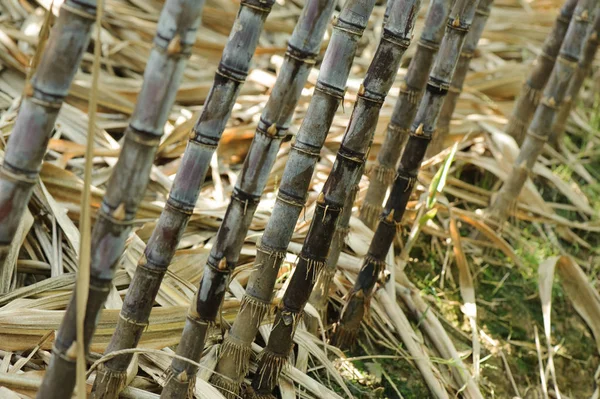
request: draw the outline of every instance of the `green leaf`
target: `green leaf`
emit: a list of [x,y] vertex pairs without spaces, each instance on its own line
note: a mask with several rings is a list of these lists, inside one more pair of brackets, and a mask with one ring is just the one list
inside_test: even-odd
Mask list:
[[431,209],[436,202],[436,194],[442,192],[446,182],[450,169],[450,167],[455,157],[459,143],[455,143],[450,153],[447,157],[442,167],[438,170],[433,178],[429,188],[429,192],[426,205],[428,209]]

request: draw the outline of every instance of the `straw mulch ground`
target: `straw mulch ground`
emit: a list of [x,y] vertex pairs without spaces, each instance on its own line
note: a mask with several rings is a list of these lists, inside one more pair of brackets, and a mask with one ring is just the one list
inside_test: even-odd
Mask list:
[[[393,254],[388,258],[392,279],[377,295],[354,350],[345,354],[299,327],[294,366],[286,371],[280,387],[283,398],[356,397],[429,398],[428,390],[397,332],[401,330],[422,345],[449,391],[463,397],[454,375],[458,356],[464,360],[486,398],[541,397],[597,398],[599,325],[598,268],[600,169],[600,123],[598,79],[589,82],[570,120],[564,144],[560,150],[546,149],[507,226],[487,230],[481,215],[518,152],[516,144],[501,134],[522,81],[555,19],[560,0],[497,0],[455,115],[450,140],[460,142],[445,186],[431,209],[425,205],[430,183],[449,150],[426,162]],[[33,397],[50,355],[50,349],[74,283],[79,243],[77,224],[83,173],[92,54],[88,51],[58,120],[15,254],[17,270],[10,293],[0,296],[0,397]],[[208,254],[262,109],[268,96],[303,1],[279,0],[267,21],[250,75],[237,102],[192,219],[159,294],[156,307],[140,346],[145,348],[129,371],[130,386],[123,397],[155,398],[182,328],[185,313],[201,275],[200,261]],[[162,209],[191,128],[211,87],[213,74],[238,7],[237,0],[207,0],[199,35],[152,171],[151,182],[93,342],[90,363],[98,359],[112,335],[120,307],[138,259]],[[119,152],[121,135],[133,110],[162,2],[158,0],[108,0],[102,34],[102,65],[93,177],[93,209],[97,209]],[[51,0],[3,0],[0,4],[0,156],[11,131],[25,83],[26,68],[37,47],[39,30]],[[379,5],[361,43],[344,102],[335,119],[312,184],[309,202],[300,220],[277,286],[276,302],[280,297],[309,225],[315,201],[331,167],[361,81],[376,47],[385,6]],[[222,334],[235,316],[255,255],[255,245],[271,213],[275,192],[290,148],[284,144],[245,244],[238,269],[223,306],[223,322],[213,331],[195,392],[202,397],[218,397],[207,382]],[[354,280],[372,233],[355,217],[339,264],[325,328],[329,327]],[[381,144],[403,73],[415,49],[410,49],[380,118],[371,160]],[[294,118],[294,130],[301,124],[318,72],[313,71]],[[412,329],[401,323],[402,311],[411,319]],[[363,178],[357,207],[369,181]],[[575,262],[552,256],[571,254]],[[270,319],[260,332],[268,335]],[[54,0],[54,12],[61,2]]]

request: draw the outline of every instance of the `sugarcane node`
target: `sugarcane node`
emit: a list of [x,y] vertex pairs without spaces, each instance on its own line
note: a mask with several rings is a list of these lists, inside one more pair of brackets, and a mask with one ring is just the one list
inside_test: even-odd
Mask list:
[[333,25],[334,28],[347,33],[354,36],[361,37],[365,28],[364,26],[360,26],[351,22],[343,20],[339,15]]
[[341,157],[348,160],[352,162],[361,164],[364,163],[364,162],[366,158],[366,154],[351,149],[346,146],[342,143],[339,148],[337,155],[339,157]]
[[242,0],[241,5],[251,8],[263,13],[269,13],[274,2],[274,0]]
[[241,84],[244,83],[248,73],[246,70],[241,70],[231,67],[227,65],[221,61],[218,66],[216,73],[224,78]]
[[172,55],[180,53],[182,49],[181,42],[181,37],[179,33],[177,33],[171,40],[168,45],[167,48],[167,53],[168,55]]
[[5,159],[4,162],[0,167],[0,177],[10,180],[21,183],[21,184],[30,186],[37,183],[37,176],[31,176],[28,172],[28,174],[23,173],[23,171],[19,171],[12,167]]
[[[315,86],[315,90],[321,92],[326,95],[333,97],[342,101],[344,100],[344,97],[346,92],[346,88],[341,89],[337,87],[330,85],[319,80],[317,80],[317,84]],[[343,106],[343,101],[341,105]]]
[[412,35],[408,38],[401,35],[397,34],[390,30],[386,27],[384,27],[382,35],[382,39],[387,41],[403,49],[407,49],[410,45],[412,37]]
[[318,53],[308,51],[298,48],[293,45],[288,40],[287,45],[287,49],[285,55],[286,56],[296,60],[310,65],[314,65],[316,63],[316,59],[318,55]]
[[429,50],[433,52],[437,52],[438,51],[440,46],[439,43],[433,42],[422,37],[421,37],[418,42],[418,46]]
[[426,90],[434,95],[440,96],[444,96],[448,92],[449,86],[448,84],[440,80],[433,78],[435,77],[430,77],[428,83],[427,81]]

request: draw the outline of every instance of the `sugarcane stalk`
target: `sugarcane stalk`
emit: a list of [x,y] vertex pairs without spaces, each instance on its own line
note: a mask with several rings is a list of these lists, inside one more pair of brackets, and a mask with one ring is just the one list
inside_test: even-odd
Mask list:
[[[161,216],[144,255],[140,261],[133,281],[138,291],[129,303],[134,306],[139,297],[146,308],[142,313],[132,309],[128,312],[134,317],[142,317],[147,320],[148,315],[170,261],[195,205],[211,159],[230,115],[241,86],[247,75],[250,61],[258,43],[258,39],[266,18],[274,4],[274,0],[243,0],[216,74],[214,83],[200,118],[193,130],[168,199],[167,205]],[[218,279],[229,265],[224,258],[220,261],[205,268],[200,287],[187,315],[182,337],[177,349],[177,354],[196,361],[200,359],[207,331],[214,322],[226,288],[226,282]],[[178,398],[191,395],[195,384],[196,366],[175,358],[167,372],[169,376],[160,398]],[[225,219],[233,217],[231,213],[244,212],[257,201],[236,188],[234,198],[237,206],[228,208]],[[260,140],[280,141],[284,135],[279,133],[275,125],[267,126],[260,124],[260,128],[265,130],[253,146],[267,145]],[[219,283],[207,286],[204,281],[214,281]],[[246,161],[252,163],[264,161],[253,159]]]
[[557,59],[534,116],[518,156],[510,174],[500,189],[488,210],[487,214],[502,224],[507,218],[511,210],[515,207],[520,193],[528,177],[552,131],[553,123],[568,92],[569,86],[576,74],[578,64],[583,58],[583,52],[590,23],[598,8],[598,2],[593,0],[580,0],[575,10]]
[[[203,5],[203,0],[167,0],[159,18],[154,44],[144,75],[143,85],[129,125],[126,129],[121,153],[109,181],[92,233],[90,284],[84,324],[84,344],[87,352],[99,315],[110,289],[116,266],[123,251],[140,202],[145,192],[155,154],[178,89],[200,22],[199,16]],[[75,293],[69,304],[54,343],[52,358],[37,398],[69,398],[75,383],[75,366],[74,349],[76,345],[75,326],[77,310]],[[121,374],[104,374],[98,384],[112,398],[122,385],[124,380]]]
[[420,4],[420,0],[393,0],[380,42],[357,97],[351,117],[335,160],[333,168],[316,202],[316,208],[295,269],[277,312],[266,348],[259,354],[258,369],[252,381],[252,389],[255,395],[262,396],[271,394],[293,346],[293,336],[304,307],[308,300],[318,275],[324,269],[337,222],[347,198],[360,177],[367,153],[371,144],[380,109],[393,82],[402,57],[410,42],[416,18]]
[[[202,281],[200,291],[208,284],[221,284],[229,279],[229,273],[236,266],[242,246],[282,141],[286,137],[292,116],[309,74],[315,62],[325,30],[332,15],[335,1],[331,0],[309,0],[305,6],[289,42],[288,49],[281,70],[260,120],[256,133],[235,188],[223,222],[218,233],[207,262],[208,266],[218,265],[225,257],[229,270],[216,276],[222,280]],[[235,397],[239,391],[239,386],[234,379],[244,378],[248,360],[240,361],[241,357],[247,358],[251,347],[244,351],[226,341],[221,348],[216,372],[210,381],[227,397]],[[212,302],[218,306],[220,302]]]
[[[0,273],[3,281],[10,281],[14,271],[14,263],[8,260],[12,240],[15,236],[37,180],[50,136],[60,109],[89,42],[91,27],[95,20],[96,10],[96,0],[67,0],[62,5],[55,25],[52,30],[43,54],[31,81],[27,82],[19,112],[5,152],[4,160],[0,169]],[[7,291],[10,284],[1,286]]]
[[551,32],[544,42],[540,53],[533,64],[532,70],[523,85],[515,103],[511,116],[505,130],[506,134],[512,136],[520,146],[523,141],[539,102],[543,90],[547,83],[562,44],[578,0],[565,0]]
[[420,100],[424,91],[430,71],[444,33],[447,20],[453,0],[432,0],[427,14],[423,31],[417,44],[417,48],[414,56],[410,63],[404,82],[400,89],[400,94],[395,104],[390,123],[388,124],[384,142],[379,151],[376,159],[376,163],[369,172],[369,186],[364,201],[360,208],[360,219],[369,227],[374,230],[378,222],[378,218],[382,210],[382,205],[388,188],[394,179],[396,166],[400,157],[402,147],[409,133],[412,122],[416,114]]
[[452,81],[437,123],[437,131],[436,135],[428,147],[426,157],[430,157],[440,152],[444,147],[444,142],[449,133],[451,120],[455,109],[467,75],[471,61],[475,54],[476,49],[483,32],[491,11],[493,0],[480,0],[475,15],[473,22],[465,41]]
[[255,270],[250,276],[238,315],[231,329],[223,341],[221,352],[231,354],[236,360],[236,367],[232,368],[226,356],[222,355],[216,370],[231,380],[223,379],[220,385],[225,387],[228,382],[232,391],[237,391],[248,368],[251,346],[263,317],[269,311],[272,294],[279,268],[284,258],[298,218],[304,206],[312,176],[335,113],[343,98],[348,77],[359,41],[371,15],[375,0],[348,0],[333,23],[333,32],[322,62],[314,93],[301,126],[293,144],[281,181],[273,211],[257,249],[257,257],[254,263]]
[[474,17],[477,0],[458,0],[453,6],[439,52],[429,78],[427,88],[419,106],[417,114],[411,128],[411,132],[401,157],[390,195],[381,214],[380,219],[356,280],[343,308],[339,321],[335,326],[334,338],[338,345],[347,346],[353,342],[357,335],[361,321],[368,310],[376,282],[385,268],[385,259],[395,237],[413,189],[422,160],[435,131],[438,118],[445,98],[447,94],[468,32]]
[[566,96],[553,124],[551,135],[549,141],[554,147],[558,146],[566,129],[566,123],[572,109],[577,100],[577,98],[585,80],[590,74],[594,60],[600,44],[600,15],[596,15],[592,29],[585,46],[582,57],[580,61],[574,76],[571,81]]

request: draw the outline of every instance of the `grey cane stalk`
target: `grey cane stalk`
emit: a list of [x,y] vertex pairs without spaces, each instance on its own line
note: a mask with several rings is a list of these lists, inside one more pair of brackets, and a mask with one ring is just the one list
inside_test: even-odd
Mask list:
[[[84,343],[87,352],[100,313],[111,286],[116,266],[122,253],[140,202],[145,192],[157,147],[179,86],[187,60],[196,37],[196,32],[200,22],[199,18],[203,0],[168,0],[163,8],[159,20],[153,48],[144,75],[144,82],[129,125],[126,129],[121,153],[110,179],[92,233],[90,284],[84,324]],[[70,397],[75,381],[75,360],[72,355],[75,347],[76,297],[75,293],[69,304],[54,343],[52,358],[38,395],[40,399]],[[122,383],[122,375],[108,373],[98,383],[110,392],[113,388],[118,390]]]
[[[385,260],[396,235],[417,178],[418,172],[428,146],[435,133],[437,121],[444,101],[449,89],[467,35],[475,15],[477,0],[458,0],[453,7],[442,43],[427,85],[427,89],[421,102],[415,119],[412,125],[410,135],[402,154],[390,195],[380,216],[380,221],[370,244],[367,254],[363,260],[360,272],[342,310],[340,320],[335,327],[335,342],[342,346],[352,344],[357,335],[362,320],[369,308],[371,298],[378,280],[386,265]],[[481,397],[480,393],[474,392],[472,397]],[[426,375],[425,369],[422,375]]]
[[217,371],[226,373],[233,389],[238,389],[248,367],[251,344],[255,337],[262,319],[269,309],[273,290],[279,269],[294,231],[297,220],[304,206],[312,176],[335,113],[343,98],[348,77],[359,41],[371,15],[375,0],[348,0],[333,23],[333,32],[322,62],[314,94],[302,124],[293,144],[281,181],[273,211],[257,249],[257,257],[254,264],[256,270],[251,274],[238,315],[223,344],[223,351],[231,351],[233,347],[237,353],[245,353],[234,373],[221,361],[217,367]]
[[382,205],[389,185],[393,182],[396,168],[403,144],[408,136],[412,122],[416,114],[420,100],[425,89],[428,77],[445,30],[447,20],[453,0],[432,0],[426,17],[424,29],[418,42],[415,56],[411,61],[403,84],[400,89],[400,95],[395,104],[384,142],[378,153],[375,166],[369,172],[370,182],[364,201],[360,209],[360,218],[369,228],[374,229],[378,221],[378,217],[382,210]]
[[479,0],[472,26],[469,31],[454,74],[450,88],[443,105],[437,125],[437,133],[428,148],[427,157],[432,156],[440,152],[443,148],[445,139],[449,133],[452,116],[454,112],[468,72],[470,63],[475,54],[476,49],[483,32],[491,11],[493,0]]
[[600,15],[596,15],[596,17],[586,44],[580,61],[574,76],[571,81],[566,96],[554,122],[549,142],[554,146],[558,146],[566,129],[566,123],[572,109],[577,100],[577,98],[585,80],[590,74],[593,62],[597,53],[600,42]]
[[535,111],[539,103],[540,98],[549,78],[566,33],[578,0],[566,0],[550,34],[546,39],[529,75],[523,85],[514,107],[505,131],[509,135],[513,137],[520,146],[523,141]]
[[[31,81],[27,82],[19,112],[5,152],[5,156],[0,171],[0,273],[3,281],[9,281],[14,271],[14,264],[9,264],[7,257],[14,237],[30,199],[33,188],[37,181],[42,162],[55,121],[89,42],[91,27],[95,20],[96,10],[96,0],[66,0],[61,7],[58,18],[52,30],[44,52]],[[1,287],[6,290],[11,284],[6,284]]]
[[[246,76],[266,18],[273,6],[275,0],[243,0],[240,7],[215,77],[215,81],[201,115],[193,130],[168,199],[167,205],[161,215],[143,256],[139,263],[131,285],[138,291],[126,304],[128,315],[146,322],[161,282],[193,210],[212,157]],[[201,356],[207,331],[215,321],[227,284],[220,278],[230,264],[225,257],[205,268],[200,288],[188,312],[181,340],[176,354],[198,362]],[[179,398],[192,394],[197,367],[176,357],[167,372],[168,378],[160,398]],[[261,122],[254,146],[268,146],[269,141],[277,145],[284,135],[276,126]],[[232,212],[245,214],[255,201],[255,197],[247,195],[242,191],[236,189],[233,201],[236,206],[228,208],[226,219],[231,217]],[[250,176],[242,176],[240,180],[251,179],[256,170],[245,168]],[[143,311],[136,311],[135,307],[140,299],[144,307]],[[260,160],[254,159],[247,160],[253,163]],[[131,342],[137,344],[139,336]],[[258,180],[255,184],[264,184]],[[225,243],[221,237],[220,244]],[[250,192],[252,188],[244,188]],[[234,239],[233,235],[227,239]],[[134,333],[141,334],[141,330]]]
[[528,177],[552,131],[553,123],[568,92],[569,86],[576,75],[578,63],[582,61],[583,51],[590,23],[598,8],[598,2],[593,0],[580,0],[575,10],[557,59],[543,94],[512,170],[507,179],[500,189],[487,212],[492,217],[502,224],[507,218],[511,210],[515,207],[519,195]]
[[332,170],[316,203],[316,207],[309,231],[306,237],[295,269],[277,312],[266,348],[259,354],[258,369],[252,381],[252,393],[259,397],[271,394],[292,348],[295,330],[319,274],[324,268],[335,231],[335,227],[345,204],[362,172],[366,156],[370,147],[381,107],[397,73],[401,59],[411,40],[415,21],[420,5],[420,0],[392,0],[393,4],[389,7],[389,17],[384,27],[382,37],[357,97],[357,99]]
[[[287,136],[287,132],[293,113],[310,72],[315,62],[325,30],[333,12],[334,0],[308,0],[290,39],[285,59],[259,123],[256,133],[238,180],[224,219],[208,259],[209,266],[217,264],[225,257],[230,271],[235,267],[246,235],[275,160],[283,138]],[[239,391],[239,384],[235,382],[245,375],[250,348],[237,345],[233,338],[227,337],[223,343],[219,355],[219,362],[211,380],[227,397],[235,397]],[[201,290],[208,284],[223,284],[220,280],[201,282]],[[223,280],[229,280],[229,273],[220,273],[215,276]],[[214,302],[218,307],[220,302]]]

